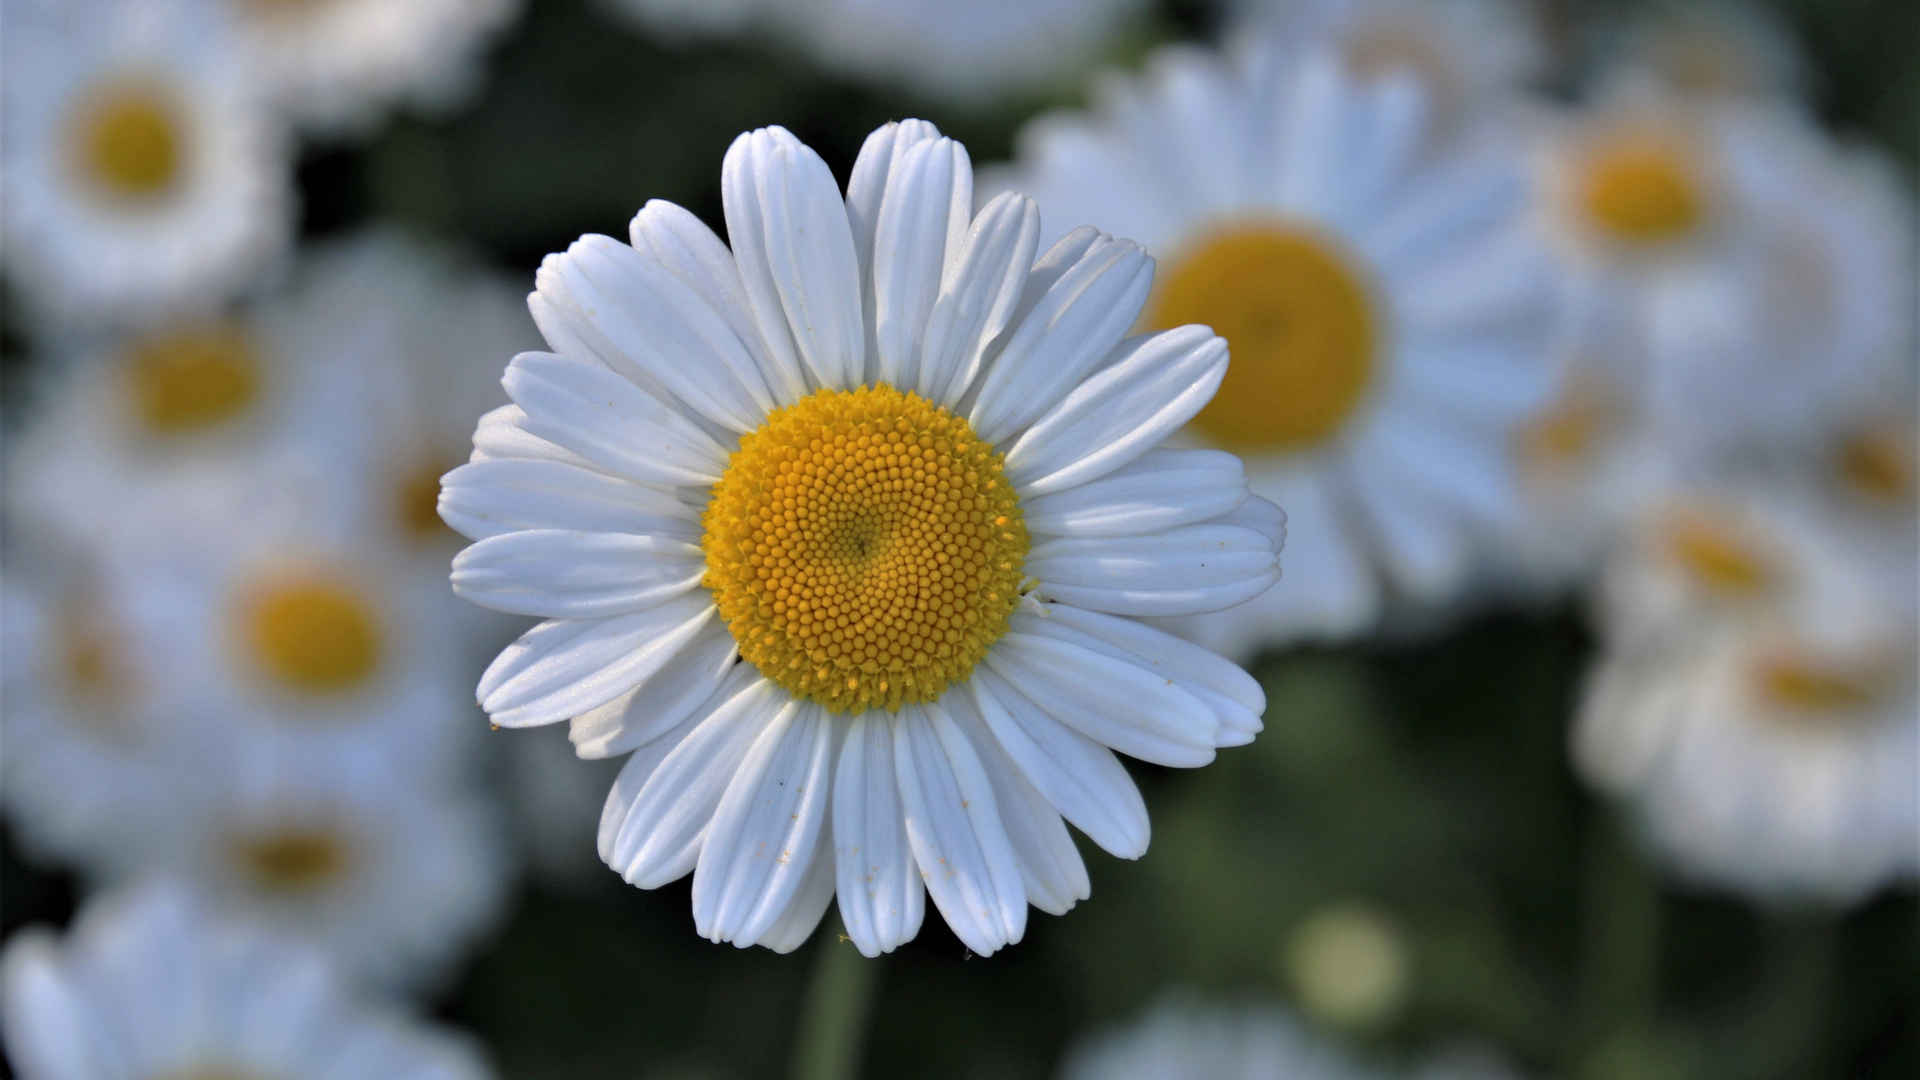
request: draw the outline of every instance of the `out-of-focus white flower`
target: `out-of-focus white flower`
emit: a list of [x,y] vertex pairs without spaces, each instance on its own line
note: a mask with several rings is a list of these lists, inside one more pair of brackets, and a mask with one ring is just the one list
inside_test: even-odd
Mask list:
[[1039,215],[1030,199],[1008,193],[975,214],[967,153],[924,122],[902,122],[870,135],[843,198],[823,160],[779,127],[743,134],[728,152],[721,179],[731,250],[686,210],[656,200],[632,221],[630,246],[592,235],[542,263],[530,307],[554,352],[516,356],[503,379],[514,404],[481,418],[473,461],[445,478],[441,515],[476,542],[454,560],[454,589],[479,604],[546,619],[504,651],[480,680],[478,698],[499,726],[569,721],[580,753],[599,757],[631,752],[600,822],[599,853],[632,884],[656,888],[692,872],[695,926],[709,939],[790,950],[806,938],[836,895],[849,936],[864,954],[886,952],[918,933],[926,892],[965,945],[984,955],[1023,937],[1029,904],[1060,914],[1089,893],[1086,870],[1061,817],[1122,858],[1147,848],[1146,807],[1113,751],[1170,766],[1196,767],[1258,732],[1265,699],[1254,680],[1222,658],[1129,618],[1220,609],[1263,591],[1275,580],[1284,516],[1249,493],[1237,458],[1157,446],[1204,405],[1226,371],[1226,343],[1199,326],[1129,337],[1147,297],[1153,263],[1136,245],[1082,228],[1039,257]]
[[1624,550],[1608,576],[1607,653],[1582,706],[1574,741],[1575,759],[1593,783],[1627,800],[1653,840],[1683,871],[1716,883],[1768,896],[1811,896],[1843,903],[1920,871],[1920,810],[1913,798],[1913,779],[1920,766],[1920,703],[1915,687],[1916,612],[1913,519],[1878,523],[1846,513],[1832,494],[1721,483],[1711,497],[1694,493],[1657,504],[1637,544]]
[[1096,60],[1103,46],[1128,23],[1144,16],[1145,0],[979,0],[961,5],[938,0],[724,0],[714,3],[679,0],[606,0],[607,6],[649,28],[671,35],[729,33],[748,27],[795,44],[832,68],[870,79],[904,84],[912,89],[944,99],[975,104],[1061,82]]
[[1062,1080],[1117,1080],[1201,1077],[1222,1080],[1384,1080],[1396,1076],[1462,1080],[1503,1080],[1513,1075],[1499,1062],[1483,1055],[1444,1054],[1411,1069],[1399,1070],[1361,1062],[1314,1032],[1288,1011],[1276,1005],[1204,1003],[1179,996],[1160,1000],[1132,1025],[1088,1038],[1069,1049],[1061,1070]]
[[210,0],[230,10],[247,70],[290,117],[305,128],[333,134],[367,127],[395,102],[434,110],[456,104],[477,83],[480,55],[493,37],[519,15],[520,0]]
[[1737,0],[1667,0],[1633,18],[1605,20],[1597,47],[1599,73],[1593,81],[1646,80],[1682,97],[1793,100],[1805,82],[1805,61],[1791,35],[1761,5]]
[[110,1077],[285,1077],[306,1080],[477,1080],[492,1074],[466,1038],[421,1024],[391,1005],[356,999],[323,957],[260,925],[218,918],[176,886],[156,884],[90,902],[64,942],[42,928],[28,929],[13,937],[0,959],[0,1012],[8,1054],[23,1080],[91,1080]]
[[1351,78],[1364,81],[1390,71],[1404,71],[1418,82],[1427,102],[1430,136],[1452,132],[1490,111],[1499,112],[1515,89],[1541,74],[1545,53],[1532,10],[1511,0],[1238,0],[1232,6],[1253,32],[1302,58],[1324,48],[1340,58]]
[[272,271],[284,256],[292,233],[294,204],[288,146],[279,125],[232,54],[230,27],[206,4],[186,0],[16,0],[7,4],[4,56],[4,145],[0,161],[6,194],[0,212],[6,235],[5,264],[11,284],[38,314],[59,327],[149,319],[181,307],[200,307],[241,290]]
[[1229,340],[1234,359],[1222,391],[1189,429],[1192,438],[1245,455],[1253,490],[1285,506],[1290,516],[1289,577],[1262,597],[1232,612],[1181,624],[1198,641],[1240,656],[1266,642],[1351,636],[1373,626],[1390,591],[1435,608],[1458,598],[1474,556],[1518,511],[1506,441],[1551,390],[1559,307],[1544,247],[1526,226],[1524,172],[1496,132],[1429,143],[1430,109],[1418,82],[1397,69],[1357,78],[1335,56],[1261,44],[1246,49],[1236,62],[1180,48],[1159,53],[1144,81],[1110,83],[1095,114],[1045,117],[1025,132],[1007,186],[1034,192],[1043,208],[1137,237],[1164,260],[1147,325],[1208,324]]

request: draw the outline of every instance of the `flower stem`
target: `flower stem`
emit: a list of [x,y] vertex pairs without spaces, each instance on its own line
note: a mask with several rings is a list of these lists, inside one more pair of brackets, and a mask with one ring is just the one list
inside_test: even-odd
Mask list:
[[1653,1018],[1659,989],[1662,921],[1661,895],[1655,873],[1616,820],[1602,819],[1590,833],[1586,860],[1582,917],[1584,934],[1577,1037],[1590,1046],[1645,1027]]
[[795,1050],[793,1074],[798,1080],[857,1080],[865,1041],[865,1033],[879,962],[863,957],[845,936],[837,919],[815,945],[815,966],[801,1018]]

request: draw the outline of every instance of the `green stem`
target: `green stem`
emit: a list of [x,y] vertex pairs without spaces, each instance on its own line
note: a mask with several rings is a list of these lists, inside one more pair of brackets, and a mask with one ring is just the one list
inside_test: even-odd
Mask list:
[[857,1080],[865,1041],[865,1031],[880,961],[865,959],[845,936],[837,919],[825,933],[817,934],[815,968],[800,1021],[792,1074],[799,1080]]
[[1601,821],[1589,836],[1584,873],[1582,965],[1577,1017],[1577,1039],[1590,1049],[1616,1036],[1644,1030],[1653,1018],[1659,991],[1662,914],[1659,884],[1655,873],[1616,821],[1608,819]]

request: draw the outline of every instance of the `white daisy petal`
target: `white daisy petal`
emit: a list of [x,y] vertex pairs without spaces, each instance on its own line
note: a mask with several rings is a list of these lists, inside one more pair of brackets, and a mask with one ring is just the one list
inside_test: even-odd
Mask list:
[[699,292],[663,266],[610,237],[589,235],[573,243],[564,255],[547,257],[536,276],[536,290],[562,309],[571,300],[573,311],[612,347],[600,359],[646,391],[661,385],[707,420],[735,433],[750,430],[772,405],[772,395],[760,373],[761,365],[728,323]]
[[646,610],[696,589],[705,571],[699,546],[684,540],[626,533],[541,529],[508,533],[481,540],[463,550],[453,561],[451,580],[456,593],[473,602],[495,610],[544,618],[592,619]]
[[1350,479],[1357,492],[1357,506],[1379,537],[1386,567],[1400,587],[1415,597],[1430,597],[1443,593],[1468,570],[1468,552],[1459,525],[1441,515],[1438,521],[1431,502],[1413,500],[1391,483],[1391,478],[1372,470],[1355,470]]
[[892,730],[895,720],[883,714],[865,713],[851,718],[833,780],[833,822],[838,904],[849,938],[869,958],[888,952],[917,935],[924,914],[925,888],[916,870],[907,838],[895,770]]
[[1217,723],[1206,704],[1160,675],[1106,652],[1053,637],[1009,631],[988,652],[985,665],[1042,709],[1096,741],[1135,758],[1173,767],[1198,767],[1214,760]]
[[749,945],[772,927],[797,895],[811,867],[828,809],[836,737],[833,717],[815,704],[801,703],[783,710],[760,734],[739,765],[708,826],[694,874],[692,898],[696,929],[710,940]]
[[1030,532],[1060,536],[1139,536],[1219,517],[1239,506],[1247,497],[1247,481],[1240,460],[1232,454],[1207,450],[1157,449],[1095,481],[1027,500],[1022,508],[1024,521]]
[[824,161],[782,128],[772,127],[741,135],[727,153],[723,166],[723,200],[729,237],[760,331],[777,359],[783,356],[788,341],[815,385],[846,389],[864,375],[865,332],[858,263],[845,204]]
[[653,889],[684,876],[694,870],[711,817],[752,744],[780,712],[800,707],[792,702],[782,705],[778,688],[745,665],[740,664],[703,708],[708,710],[659,762],[622,808],[609,801],[600,832],[601,858],[631,884]]
[[470,539],[478,540],[526,529],[554,529],[651,535],[697,543],[702,531],[695,515],[669,492],[632,484],[595,470],[552,460],[491,458],[462,465],[443,477],[437,508],[443,521]]
[[823,827],[801,887],[772,926],[752,942],[779,954],[790,953],[811,937],[835,897],[836,887],[834,846],[831,816]]
[[[660,765],[680,744],[704,716],[697,708],[658,737],[638,746],[624,761],[604,800],[596,830],[596,850],[600,859],[610,867],[618,870],[622,864],[615,860],[616,845],[635,802]],[[720,696],[721,690],[715,690],[708,700]]]
[[115,1065],[100,1056],[108,1052],[107,1044],[85,1026],[86,1010],[81,1004],[81,992],[59,962],[56,942],[43,931],[28,931],[11,941],[0,964],[0,1000],[8,1034],[7,1049],[17,1066],[43,1076],[105,1076],[116,1071]]
[[573,465],[590,470],[595,468],[590,461],[526,430],[526,411],[516,404],[508,404],[490,410],[479,419],[473,437],[473,450],[469,460],[476,462],[499,459],[549,461]]
[[676,599],[649,610],[602,620],[552,620],[538,624],[501,652],[480,678],[477,697],[493,722],[502,727],[534,726],[570,718],[612,700],[636,686],[673,659],[716,613],[709,597],[697,594]]
[[584,759],[615,757],[661,737],[687,718],[716,691],[737,660],[737,648],[724,623],[716,620],[704,626],[684,648],[674,663],[666,666],[628,694],[571,719],[568,735],[578,756]]
[[1101,236],[1084,252],[1013,326],[983,374],[969,420],[979,437],[998,444],[1028,426],[1077,386],[1114,350],[1137,320],[1151,288],[1154,262],[1133,242]]
[[662,487],[712,483],[724,467],[726,452],[699,428],[665,404],[613,372],[591,363],[551,354],[525,353],[515,357],[502,381],[510,397],[526,412],[521,424],[529,432],[584,457],[602,469],[647,485]]
[[[863,311],[875,312],[873,274],[875,237],[884,196],[896,165],[909,149],[920,142],[940,138],[940,132],[935,125],[920,119],[888,122],[870,133],[855,160],[846,190],[845,202],[859,268]],[[877,369],[873,319],[867,318],[867,354],[861,378],[869,382],[875,378]]]
[[1058,811],[1029,782],[986,727],[966,695],[952,695],[941,703],[978,751],[992,788],[999,815],[1018,860],[1030,904],[1050,914],[1061,915],[1090,894],[1090,884],[1084,863]]
[[1121,858],[1138,858],[1146,851],[1150,837],[1150,824],[1145,803],[1127,772],[1111,750],[1061,722],[989,671],[977,669],[970,683],[974,701],[996,740],[1027,778],[1065,818],[1107,852]]
[[1201,523],[1141,536],[1049,537],[1033,545],[1026,564],[1028,574],[1039,581],[1041,594],[1082,607],[1124,615],[1182,615],[1221,610],[1257,596],[1279,579],[1279,568],[1270,534],[1236,525]]
[[1279,171],[1273,197],[1276,206],[1307,219],[1326,216],[1338,197],[1340,155],[1324,153],[1324,148],[1335,142],[1350,126],[1344,123],[1342,81],[1331,56],[1321,54],[1310,57],[1300,71],[1298,84],[1282,102],[1287,111],[1278,126],[1283,142],[1278,151],[1292,167]]
[[904,708],[893,724],[894,757],[909,842],[927,889],[949,926],[968,948],[979,955],[989,955],[1024,936],[1027,903],[1025,886],[1016,857],[999,816],[983,764],[964,734],[938,705]]
[[1036,205],[1024,196],[1003,192],[981,210],[949,268],[925,330],[918,387],[923,395],[938,404],[954,409],[973,386],[984,365],[987,352],[1011,320],[1025,288],[1039,240],[1040,222]]
[[972,168],[963,147],[948,138],[921,141],[908,149],[890,172],[874,236],[872,275],[872,291],[876,381],[926,394],[920,356],[929,318],[941,288],[951,250],[957,252],[966,237],[972,206]]
[[1019,492],[1028,497],[1060,491],[1103,477],[1142,455],[1191,418],[1211,399],[1227,369],[1227,343],[1204,327],[1190,326],[1131,339],[1119,345],[1117,360],[1085,380],[1023,433],[1006,454],[1007,473]]

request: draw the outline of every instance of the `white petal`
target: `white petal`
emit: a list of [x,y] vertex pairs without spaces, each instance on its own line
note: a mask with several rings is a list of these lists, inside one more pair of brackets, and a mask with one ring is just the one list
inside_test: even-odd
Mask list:
[[977,755],[964,734],[939,707],[905,708],[894,720],[894,756],[909,843],[933,901],[957,936],[976,954],[988,955],[1024,936],[1027,895],[1018,862],[996,808],[991,787]]
[[941,703],[976,748],[994,793],[996,806],[1018,861],[1031,905],[1051,914],[1062,915],[1091,893],[1086,868],[1058,811],[1026,779],[982,721],[967,694],[956,694],[945,697]]
[[559,308],[589,323],[613,348],[602,360],[646,390],[664,386],[674,398],[711,422],[738,434],[754,429],[774,403],[749,343],[740,339],[727,320],[702,295],[664,267],[630,247],[606,236],[588,235],[574,242],[564,255],[547,257],[536,274],[536,288]]
[[654,486],[708,485],[717,480],[727,461],[727,451],[679,412],[613,372],[590,362],[543,353],[524,353],[514,358],[502,382],[510,397],[526,412],[521,425],[533,434],[580,455],[601,470]]
[[[835,866],[834,845],[830,817],[824,826],[800,889],[774,924],[753,943],[781,954],[791,952],[805,942],[817,928],[828,906],[835,898]],[[842,947],[837,943],[830,943],[828,947]]]
[[1209,650],[1134,620],[1077,608],[1066,604],[1051,604],[1040,612],[1016,611],[1010,625],[1024,633],[1056,637],[1102,651],[1163,677],[1208,705],[1222,730],[1215,745],[1235,745],[1248,741],[1261,730],[1266,697],[1258,682],[1239,666]]
[[539,529],[507,533],[478,541],[460,552],[452,562],[451,583],[455,593],[472,602],[499,611],[547,618],[592,619],[646,610],[696,589],[706,569],[700,546],[685,540],[623,533]]
[[[638,746],[624,762],[604,801],[596,835],[596,849],[601,860],[617,870],[620,865],[614,859],[616,844],[635,801],[664,760],[674,751],[705,715],[696,708],[658,737]],[[722,692],[717,689],[709,700]]]
[[[874,311],[873,273],[875,237],[882,204],[892,172],[907,150],[920,142],[941,137],[937,127],[926,121],[909,119],[889,122],[870,133],[856,158],[846,190],[845,202],[859,270],[863,312]],[[869,383],[875,380],[877,372],[872,320],[867,319],[867,356],[859,382]]]
[[1049,714],[1114,750],[1143,760],[1175,767],[1193,767],[1209,763],[1215,756],[1216,721],[1206,705],[1165,678],[1107,653],[1056,638],[1009,630],[989,651],[984,661],[991,670]]
[[1010,328],[982,374],[969,422],[981,439],[998,444],[1013,437],[1065,397],[1114,351],[1137,320],[1151,288],[1154,263],[1133,241],[1098,238]]
[[1180,615],[1221,610],[1260,595],[1279,578],[1278,561],[1270,537],[1254,529],[1208,522],[1141,536],[1099,537],[1048,537],[1033,546],[1026,560],[1025,573],[1039,580],[1042,595],[1095,610],[1124,615]]
[[864,956],[873,957],[890,951],[917,935],[924,915],[925,889],[915,869],[908,841],[893,760],[892,716],[866,712],[852,718],[841,748],[833,784],[833,829],[839,910],[849,937]]
[[693,915],[698,933],[712,941],[733,941],[745,947],[769,931],[800,891],[811,866],[828,812],[834,754],[835,719],[817,704],[796,701],[764,729],[743,758],[716,809],[702,843],[692,888]]
[[526,412],[517,404],[507,404],[491,410],[481,416],[476,426],[470,460],[476,462],[491,460],[531,460],[559,462],[593,470],[592,463],[568,450],[525,430]]
[[874,238],[871,266],[876,380],[906,390],[921,389],[921,350],[929,318],[944,279],[950,251],[957,252],[965,237],[972,206],[972,170],[964,148],[952,140],[944,138],[919,142],[908,149],[890,172]]
[[649,610],[602,620],[550,620],[533,627],[501,652],[481,676],[476,696],[494,724],[505,727],[533,726],[571,718],[626,693],[671,661],[711,618],[717,613],[707,595],[697,594],[676,599]]
[[1278,205],[1304,221],[1328,218],[1330,206],[1339,200],[1339,155],[1327,152],[1340,140],[1350,98],[1331,59],[1327,56],[1310,55],[1283,103],[1281,160],[1285,162],[1274,197]]
[[676,659],[629,693],[570,720],[568,735],[579,758],[597,759],[617,756],[657,739],[692,715],[717,689],[736,661],[737,647],[724,623],[715,619],[701,628]]
[[1142,535],[1218,517],[1235,509],[1248,495],[1247,479],[1237,455],[1213,450],[1155,449],[1098,480],[1026,501],[1022,507],[1024,522],[1030,532],[1063,536],[1111,536]]
[[1120,345],[1117,361],[1095,373],[1031,426],[1006,453],[1006,472],[1022,498],[1063,490],[1100,478],[1133,461],[1184,424],[1211,399],[1226,371],[1227,343],[1203,327],[1189,326],[1130,339]]
[[944,407],[956,408],[975,383],[990,348],[1009,323],[1026,286],[1039,239],[1040,217],[1032,198],[1005,192],[980,211],[956,256],[949,261],[949,272],[928,321],[922,352],[919,387],[924,397]]
[[[707,827],[737,768],[756,738],[785,709],[798,708],[786,694],[747,665],[738,664],[717,693],[695,714],[698,718],[616,816],[608,804],[613,823],[603,816],[600,856],[628,882],[642,888],[655,888],[679,878],[694,870]],[[634,756],[649,752],[644,746]]]
[[771,127],[740,135],[730,148],[723,163],[723,204],[730,242],[761,334],[774,358],[782,360],[792,349],[816,385],[843,389],[855,385],[864,373],[865,333],[858,264],[845,205],[826,163],[783,128]]
[[696,215],[673,203],[658,199],[649,201],[629,224],[632,247],[648,256],[702,297],[717,315],[723,318],[757,363],[762,378],[778,405],[790,404],[806,394],[804,376],[790,355],[783,364],[768,353],[758,332],[734,257],[723,242]]
[[1064,817],[1110,854],[1123,858],[1137,858],[1146,851],[1150,838],[1150,820],[1141,794],[1112,750],[1062,723],[991,672],[981,667],[974,672],[970,684],[974,701],[999,744],[1032,783]]
[[1414,597],[1427,602],[1438,598],[1463,581],[1468,570],[1470,554],[1460,528],[1450,513],[1394,485],[1391,470],[1367,467],[1365,462],[1348,469],[1348,482],[1356,489],[1353,503],[1374,529],[1385,564],[1398,585]]
[[108,1058],[89,1005],[65,971],[58,944],[43,930],[28,930],[10,941],[0,963],[0,999],[7,1032],[7,1049],[15,1064],[29,1075],[48,1077],[105,1077],[119,1073],[118,1063]]
[[627,482],[598,471],[559,461],[491,458],[463,464],[442,478],[437,508],[442,519],[457,532],[476,540],[525,529],[564,529],[654,535],[697,542],[703,533],[696,514],[668,492]]

